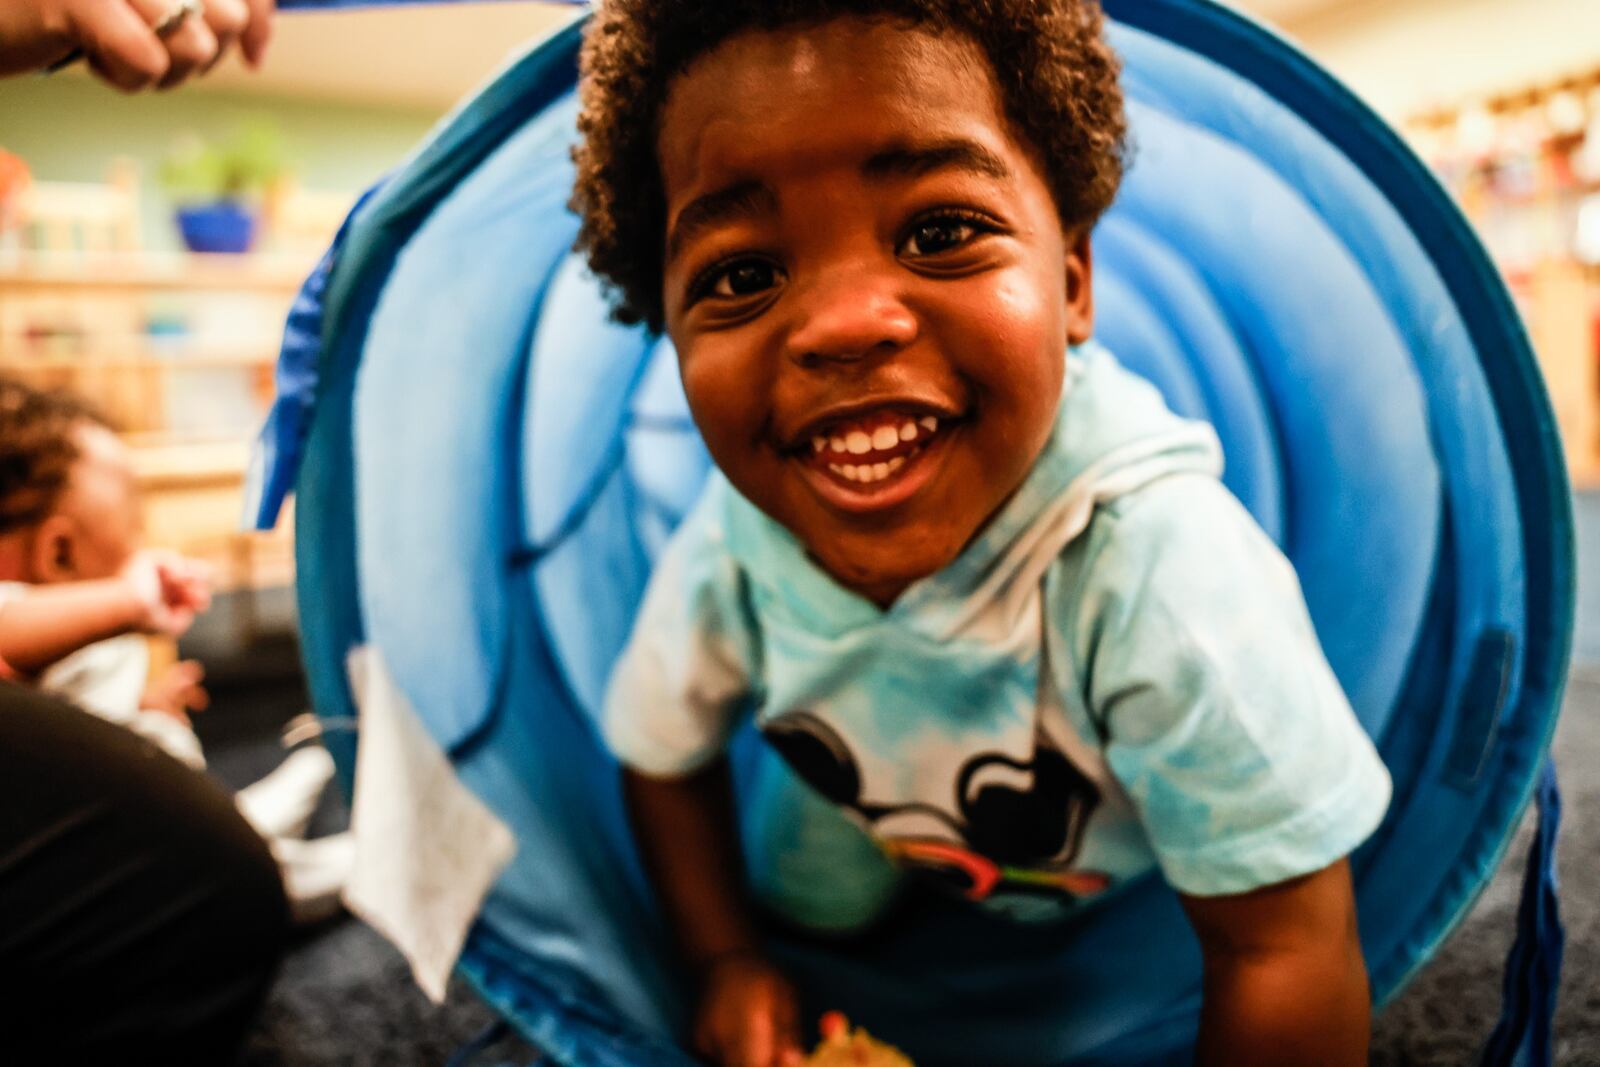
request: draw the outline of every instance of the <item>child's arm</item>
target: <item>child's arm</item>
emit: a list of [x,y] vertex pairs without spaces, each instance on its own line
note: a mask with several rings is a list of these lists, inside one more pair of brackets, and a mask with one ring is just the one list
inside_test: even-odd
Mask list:
[[1369,984],[1357,934],[1355,905],[1347,861],[1340,861],[1318,872],[1244,894],[1216,897],[1183,896],[1182,901],[1201,942],[1204,965],[1202,1016],[1196,1060],[1198,1067],[1258,1067],[1314,1064],[1356,1067],[1367,1062],[1370,1014]]
[[694,1041],[697,1049],[717,1063],[738,1067],[779,1067],[800,1061],[797,1000],[791,985],[763,956],[743,885],[743,869],[733,811],[731,786],[726,759],[719,759],[706,768],[679,779],[653,778],[624,769],[624,788],[629,813],[645,866],[660,896],[684,957],[701,987],[695,1024]]
[[1199,1063],[1361,1063],[1369,1014],[1366,981],[1356,938],[1347,858],[1380,824],[1392,790],[1388,773],[1323,654],[1302,593],[1289,563],[1220,484],[1197,478],[1171,478],[1109,506],[1096,518],[1095,548],[1072,653],[1087,679],[1091,714],[1105,732],[1107,761],[1136,808],[1164,875],[1182,896],[1203,948],[1205,997]]
[[32,587],[0,605],[0,662],[25,675],[37,674],[78,649],[101,640],[131,632],[181,634],[209,603],[209,583],[203,571],[190,561],[165,553],[140,552],[113,578]]
[[0,611],[0,660],[24,676],[40,673],[55,662],[90,644],[134,630],[145,610],[136,591],[120,577],[37,587],[8,600]]

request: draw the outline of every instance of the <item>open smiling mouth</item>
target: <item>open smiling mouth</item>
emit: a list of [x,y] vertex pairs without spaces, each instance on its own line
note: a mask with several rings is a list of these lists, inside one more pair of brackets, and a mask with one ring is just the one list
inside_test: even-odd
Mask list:
[[956,425],[953,420],[929,412],[889,406],[829,423],[813,431],[797,458],[808,475],[808,480],[828,501],[851,511],[893,506],[915,494],[933,473],[933,460]]

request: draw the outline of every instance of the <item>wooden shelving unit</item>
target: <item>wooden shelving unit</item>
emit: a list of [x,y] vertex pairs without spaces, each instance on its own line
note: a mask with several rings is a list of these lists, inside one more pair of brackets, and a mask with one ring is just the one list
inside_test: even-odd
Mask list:
[[1503,272],[1527,324],[1548,387],[1574,484],[1585,489],[1600,488],[1600,253],[1595,221],[1600,221],[1600,67],[1414,116],[1404,125],[1408,136],[1437,172],[1478,229]]
[[286,584],[293,578],[289,522],[266,534],[240,532],[243,486],[251,442],[273,397],[272,375],[285,316],[313,261],[306,256],[157,254],[133,252],[50,253],[0,252],[0,370],[44,386],[70,389],[105,411],[130,444],[145,501],[147,540],[210,561],[221,590],[253,590]]
[[96,253],[10,253],[0,254],[0,292],[17,295],[32,292],[115,292],[124,293],[222,291],[279,294],[291,299],[313,265],[303,257],[251,254],[242,256],[192,253],[104,252]]

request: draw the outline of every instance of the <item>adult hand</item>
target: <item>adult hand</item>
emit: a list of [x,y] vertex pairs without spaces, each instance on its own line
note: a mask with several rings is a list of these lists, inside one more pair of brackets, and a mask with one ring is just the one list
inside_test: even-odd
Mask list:
[[171,88],[195,74],[207,72],[236,42],[246,62],[255,68],[263,61],[276,0],[204,0],[198,12],[168,23],[168,29],[159,37],[156,30],[180,8],[179,0],[3,0],[0,4],[0,76],[42,69],[82,49],[94,73],[126,93],[153,87]]

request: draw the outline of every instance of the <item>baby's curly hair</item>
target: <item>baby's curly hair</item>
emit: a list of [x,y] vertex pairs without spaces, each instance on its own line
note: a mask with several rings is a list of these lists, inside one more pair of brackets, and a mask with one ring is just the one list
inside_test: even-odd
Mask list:
[[107,421],[90,406],[63,392],[40,390],[12,377],[0,376],[0,535],[37,525],[51,514],[80,454],[74,432],[85,423],[109,428]]
[[571,204],[582,220],[577,242],[595,272],[613,289],[617,320],[663,329],[662,280],[666,218],[657,147],[660,110],[670,83],[696,59],[739,32],[820,23],[842,16],[885,18],[932,31],[962,33],[982,50],[997,81],[1005,113],[1025,142],[1037,151],[1065,228],[1072,231],[1091,225],[1111,205],[1124,169],[1126,124],[1118,78],[1120,64],[1102,35],[1103,16],[1096,0],[607,0],[598,7],[586,32],[581,59],[579,130],[583,138],[574,151],[578,174]]

